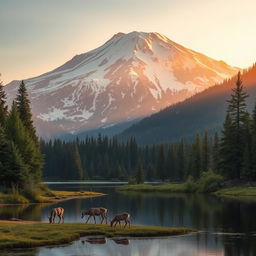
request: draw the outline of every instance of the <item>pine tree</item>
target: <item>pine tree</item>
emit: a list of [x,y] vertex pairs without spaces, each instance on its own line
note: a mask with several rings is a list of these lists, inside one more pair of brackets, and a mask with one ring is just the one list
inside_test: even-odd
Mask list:
[[202,145],[202,171],[204,172],[209,170],[209,148],[208,133],[206,130],[205,132]]
[[186,167],[185,159],[184,142],[183,138],[182,138],[179,143],[178,147],[177,156],[177,163],[178,177],[179,181],[182,181],[184,179],[185,171],[185,165]]
[[143,184],[145,179],[144,172],[141,162],[139,162],[137,168],[135,177],[137,184]]
[[25,86],[24,81],[22,81],[20,85],[18,90],[18,94],[16,99],[18,110],[19,110],[20,118],[22,121],[29,134],[34,141],[37,146],[39,146],[39,144],[38,139],[36,134],[36,130],[33,124],[32,115],[30,107],[30,103],[26,87]]
[[244,144],[243,157],[242,168],[241,177],[244,179],[250,180],[252,177],[251,178],[252,172],[252,154],[251,150],[252,146],[251,126],[252,122],[249,113],[246,114],[244,123],[245,124],[243,134],[244,132]]
[[165,161],[164,147],[165,146],[161,145],[158,152],[157,161],[157,167],[156,165],[157,174],[158,178],[162,180],[163,182],[166,178]]
[[165,163],[166,177],[170,180],[175,180],[179,179],[176,177],[178,176],[177,171],[177,158],[176,149],[174,144],[170,144],[169,148],[168,149],[166,158]]
[[212,155],[211,164],[211,168],[214,172],[219,173],[219,138],[218,133],[215,133],[214,138],[212,150],[212,154],[210,155]]
[[21,189],[25,187],[27,182],[28,176],[28,171],[27,167],[24,163],[21,156],[18,151],[13,142],[10,142],[5,136],[3,128],[0,125],[0,160],[1,158],[0,165],[0,185],[4,187],[10,188],[13,186],[17,187],[18,189],[22,188]]
[[195,140],[193,144],[191,149],[190,162],[190,167],[189,174],[192,175],[195,180],[196,180],[199,178],[202,171],[202,157],[201,150],[202,152],[201,140],[199,134],[196,134]]
[[[231,123],[233,139],[232,143],[228,141],[226,142],[231,144],[226,146],[232,150],[233,155],[230,158],[230,152],[225,159],[225,155],[221,156],[226,164],[232,166],[231,170],[235,173],[230,175],[230,177],[236,178],[240,179],[241,175],[243,158],[243,154],[245,143],[244,132],[246,124],[245,124],[247,116],[246,103],[246,99],[248,96],[243,87],[240,73],[239,71],[237,79],[236,87],[232,89],[231,99],[227,102],[229,103],[228,109],[228,113]],[[222,135],[229,136],[228,134]],[[226,147],[224,146],[222,143],[222,146]],[[230,161],[230,163],[227,162]]]
[[256,180],[256,104],[255,104],[252,115],[251,133],[251,165],[252,163],[251,170],[251,176],[252,180]]
[[27,132],[26,128],[25,128],[23,123],[20,118],[17,106],[15,102],[14,102],[11,110],[6,121],[6,130],[7,138],[14,143],[24,162],[24,164],[28,166],[29,171],[29,175],[31,179],[32,184],[38,184],[41,180],[42,157],[38,147],[37,147],[32,139]]
[[5,124],[5,123],[8,113],[8,108],[6,104],[6,95],[3,88],[2,82],[0,80],[0,124],[3,128]]
[[223,126],[222,135],[221,142],[220,140],[219,163],[220,172],[225,178],[230,179],[236,178],[236,168],[235,163],[233,160],[236,154],[235,155],[234,147],[235,145],[234,140],[234,136],[235,136],[232,124],[232,121],[229,113],[227,113],[225,121]]
[[83,175],[84,171],[82,167],[82,165],[79,151],[77,145],[74,145],[74,147],[72,147],[72,155],[73,161],[72,173],[70,176],[71,177],[75,180],[79,180],[83,179]]

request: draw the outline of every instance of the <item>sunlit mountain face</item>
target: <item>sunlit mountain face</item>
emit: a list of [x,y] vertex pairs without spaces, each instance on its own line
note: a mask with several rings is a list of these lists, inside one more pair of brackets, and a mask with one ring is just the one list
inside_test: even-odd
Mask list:
[[[25,81],[30,97],[35,122],[40,136],[49,136],[60,133],[76,133],[82,131],[110,125],[147,116],[168,106],[181,101],[236,74],[239,69],[228,65],[222,61],[217,61],[199,53],[184,47],[157,33],[132,32],[127,34],[119,33],[115,35],[103,45],[96,49],[83,54],[77,55],[63,65],[54,70],[39,76]],[[10,102],[16,96],[18,81],[13,81],[5,87]]]
[[[204,133],[206,130],[210,136],[217,132],[221,131],[226,114],[228,104],[227,101],[230,100],[232,90],[235,86],[237,80],[237,76],[235,76],[230,79],[226,80],[222,83],[211,87],[179,103],[169,107],[144,119],[125,130],[120,136],[124,139],[135,137],[137,142],[141,144],[157,144],[169,141],[177,141],[181,138],[188,142],[192,142],[196,133]],[[250,69],[244,70],[241,75],[241,79],[245,90],[249,96],[246,100],[248,111],[251,113],[255,105],[256,93],[256,65],[253,65]]]

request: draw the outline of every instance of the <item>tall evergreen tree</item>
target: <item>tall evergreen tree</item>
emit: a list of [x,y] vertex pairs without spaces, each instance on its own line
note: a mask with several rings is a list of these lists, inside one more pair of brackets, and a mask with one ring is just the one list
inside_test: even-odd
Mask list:
[[3,128],[0,125],[0,160],[1,158],[0,165],[0,185],[4,187],[10,188],[14,186],[18,188],[23,188],[26,186],[28,177],[28,169],[26,165],[24,163],[20,154],[15,146],[13,142],[9,141],[5,136]]
[[211,156],[212,154],[211,163],[211,168],[214,172],[218,173],[219,171],[219,136],[217,132],[216,132],[214,136],[213,143],[212,152]]
[[137,166],[136,174],[135,177],[137,184],[143,184],[145,179],[144,171],[142,165],[140,161]]
[[174,144],[170,144],[168,148],[165,163],[166,177],[170,180],[176,180],[177,178],[177,158]]
[[23,123],[20,118],[18,109],[15,101],[12,106],[11,110],[6,121],[6,130],[7,138],[13,142],[20,154],[24,162],[28,167],[29,171],[29,175],[31,179],[30,181],[32,184],[36,184],[40,182],[41,178],[42,156],[40,152],[38,147],[37,147],[32,139],[29,135]]
[[223,126],[222,135],[220,143],[220,147],[219,154],[220,158],[219,159],[219,164],[220,172],[225,178],[230,179],[236,178],[236,165],[234,161],[233,160],[236,154],[233,147],[235,146],[234,140],[234,136],[235,136],[232,124],[232,121],[229,113],[227,113],[225,121]]
[[6,119],[7,119],[8,112],[8,108],[6,104],[6,95],[3,88],[2,82],[0,80],[0,124],[3,128],[4,127]]
[[177,163],[178,177],[179,181],[182,181],[184,179],[185,171],[186,162],[185,155],[184,146],[184,142],[183,138],[182,138],[179,143],[178,147],[177,156]]
[[254,180],[256,180],[256,104],[255,104],[252,115],[251,135],[251,165],[252,163],[251,169],[252,167],[251,174],[251,178]]
[[24,81],[22,81],[20,85],[18,90],[18,94],[16,99],[18,110],[19,110],[20,118],[24,124],[25,128],[27,129],[29,134],[34,141],[37,146],[39,146],[39,144],[38,139],[36,134],[36,130],[33,124],[32,115],[30,107],[30,103],[26,87]]
[[72,150],[73,166],[71,170],[72,174],[70,174],[70,178],[71,177],[75,180],[79,180],[83,179],[84,169],[83,171],[81,160],[79,151],[77,145],[74,145],[73,149]]
[[202,171],[204,171],[204,172],[209,170],[209,154],[210,156],[209,148],[208,133],[206,130],[203,138],[202,149]]
[[201,155],[202,150],[201,139],[199,134],[196,134],[195,140],[192,146],[191,150],[189,174],[192,175],[195,180],[199,178],[202,171],[202,153]]
[[252,179],[252,150],[251,152],[252,145],[251,126],[252,123],[251,120],[249,113],[248,112],[245,118],[244,135],[244,141],[243,158],[241,174],[241,178],[249,180]]
[[[246,99],[248,96],[243,87],[240,73],[239,71],[237,78],[236,86],[232,90],[231,99],[227,101],[229,102],[228,111],[229,119],[232,130],[233,141],[231,143],[228,139],[226,143],[230,143],[229,145],[225,145],[224,146],[222,142],[222,147],[229,147],[233,153],[231,158],[230,153],[222,155],[223,161],[224,162],[229,165],[232,166],[231,170],[235,173],[230,175],[231,177],[240,179],[241,175],[242,166],[243,158],[243,154],[245,143],[244,132],[245,128],[245,124],[247,116],[246,103]],[[226,134],[227,130],[223,136],[229,136],[229,134]]]
[[163,182],[166,178],[165,162],[165,158],[164,147],[165,146],[161,145],[158,151],[157,162],[156,171],[157,169],[157,174],[158,178],[162,180]]

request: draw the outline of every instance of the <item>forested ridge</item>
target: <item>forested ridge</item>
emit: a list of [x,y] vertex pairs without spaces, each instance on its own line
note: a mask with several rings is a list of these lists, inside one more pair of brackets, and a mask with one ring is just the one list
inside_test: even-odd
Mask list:
[[[236,82],[236,75],[230,79],[224,81],[197,94],[186,100],[171,106],[170,106],[163,110],[143,119],[124,131],[119,137],[122,139],[128,139],[132,136],[135,137],[138,144],[159,144],[168,141],[178,141],[182,136],[185,142],[192,143],[195,133],[200,132],[202,135],[206,129],[211,137],[216,132],[220,132],[225,118],[225,112],[227,104],[227,101],[230,97],[230,92]],[[242,72],[241,77],[246,90],[250,96],[245,100],[248,106],[248,110],[252,111],[255,103],[256,87],[256,65],[253,65],[252,67]]]
[[139,182],[156,180],[183,181],[191,176],[195,181],[205,172],[211,170],[214,172],[222,175],[227,179],[256,180],[256,106],[251,114],[247,110],[246,99],[248,96],[242,84],[241,76],[239,72],[237,79],[234,83],[230,99],[227,103],[226,120],[223,126],[222,132],[210,137],[206,130],[203,135],[195,134],[193,143],[188,144],[181,138],[179,142],[154,145],[139,146],[134,137],[129,138],[126,142],[120,140],[116,137],[110,138],[99,134],[98,138],[88,137],[84,140],[77,140],[72,142],[68,142],[57,140],[46,142],[41,140],[41,149],[45,157],[45,163],[43,171],[44,178],[48,180],[76,180],[89,179],[126,180],[132,177],[136,177]]

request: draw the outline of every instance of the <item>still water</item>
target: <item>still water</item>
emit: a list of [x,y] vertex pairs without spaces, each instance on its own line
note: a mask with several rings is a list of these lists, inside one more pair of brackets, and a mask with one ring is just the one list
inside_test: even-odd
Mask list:
[[[49,184],[50,188],[58,190],[88,190],[106,193],[106,196],[89,199],[76,199],[58,203],[53,206],[61,206],[65,208],[65,222],[81,222],[81,210],[92,207],[102,206],[109,209],[109,218],[111,218],[116,214],[126,211],[132,214],[132,224],[154,225],[174,227],[179,226],[191,227],[201,231],[197,234],[178,237],[173,237],[149,239],[135,239],[131,238],[114,240],[110,239],[98,238],[97,243],[89,238],[85,237],[68,245],[64,246],[47,248],[39,248],[31,250],[0,254],[0,255],[39,256],[109,256],[121,255],[128,256],[152,256],[157,255],[168,256],[256,256],[256,202],[244,202],[233,200],[221,199],[214,196],[204,195],[196,195],[176,194],[166,195],[155,193],[142,194],[140,193],[119,193],[115,192],[115,188],[121,184],[61,184]],[[52,206],[32,205],[28,206],[9,206],[0,208],[0,219],[16,218],[28,220],[36,220],[47,221],[47,217]]]

